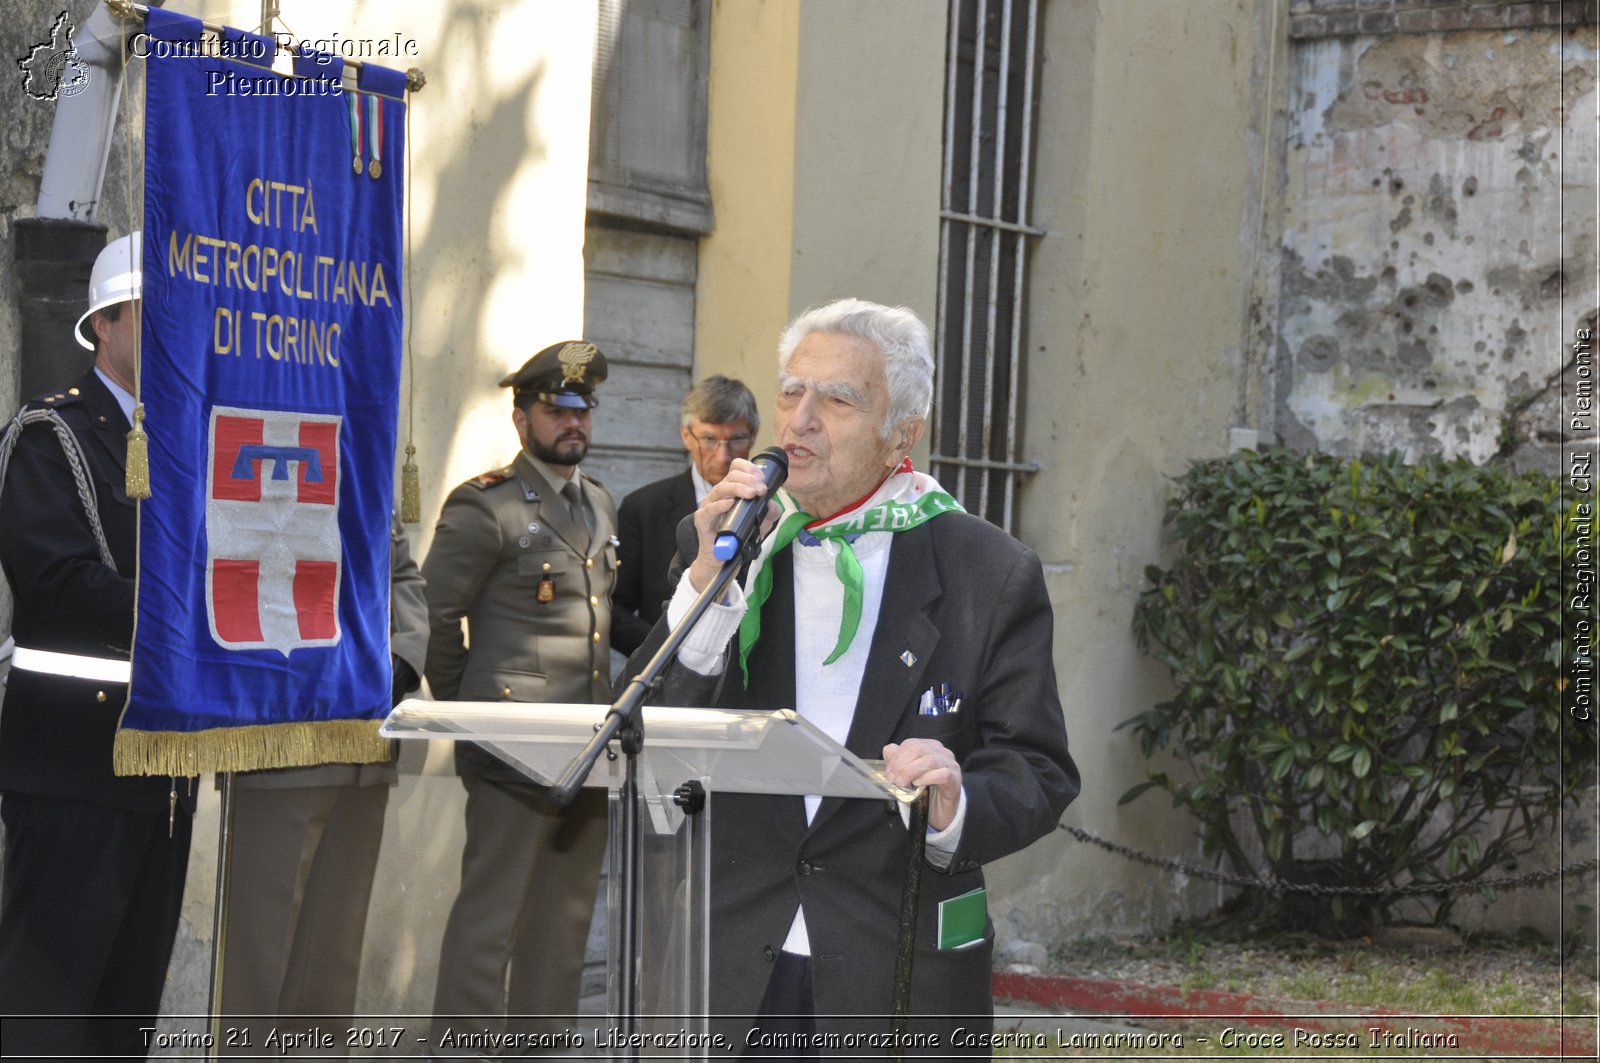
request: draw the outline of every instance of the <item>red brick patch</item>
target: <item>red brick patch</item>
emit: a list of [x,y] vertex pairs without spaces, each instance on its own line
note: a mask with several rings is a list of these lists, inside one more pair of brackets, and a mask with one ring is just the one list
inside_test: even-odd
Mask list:
[[1596,1028],[1593,1020],[1564,1020],[1558,1017],[1416,1016],[1385,1009],[1360,1009],[1338,1004],[1285,1001],[1232,992],[1209,990],[1185,990],[1176,986],[1158,986],[999,970],[992,979],[996,999],[1024,1002],[1075,1014],[1090,1013],[1104,1016],[1215,1019],[1261,1027],[1293,1026],[1319,1033],[1359,1032],[1365,1045],[1373,1028],[1402,1041],[1413,1029],[1458,1036],[1462,1051],[1502,1055],[1596,1058]]

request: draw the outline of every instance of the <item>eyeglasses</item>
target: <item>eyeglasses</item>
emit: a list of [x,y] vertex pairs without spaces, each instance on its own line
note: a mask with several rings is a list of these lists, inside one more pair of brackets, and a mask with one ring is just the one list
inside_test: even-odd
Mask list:
[[694,437],[701,449],[708,452],[713,452],[726,445],[735,454],[747,453],[752,445],[753,437],[746,434],[739,434],[725,438],[705,435],[698,435]]

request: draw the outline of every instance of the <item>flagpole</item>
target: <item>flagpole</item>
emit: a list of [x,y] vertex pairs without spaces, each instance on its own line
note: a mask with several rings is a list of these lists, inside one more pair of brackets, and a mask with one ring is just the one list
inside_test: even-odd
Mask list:
[[230,877],[234,802],[234,777],[232,771],[218,774],[221,802],[213,927],[213,940],[210,975],[210,1005],[213,1060],[220,1059],[223,1042],[222,1024],[224,1020],[222,1004],[223,979],[225,975],[224,962],[227,929],[228,885]]

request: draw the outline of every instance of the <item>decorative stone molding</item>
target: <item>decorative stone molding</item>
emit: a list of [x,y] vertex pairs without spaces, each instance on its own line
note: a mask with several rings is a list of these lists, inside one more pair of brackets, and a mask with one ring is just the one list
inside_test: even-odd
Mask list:
[[1434,0],[1290,0],[1289,38],[1299,40],[1341,36],[1444,32],[1466,30],[1566,27],[1597,23],[1598,0]]

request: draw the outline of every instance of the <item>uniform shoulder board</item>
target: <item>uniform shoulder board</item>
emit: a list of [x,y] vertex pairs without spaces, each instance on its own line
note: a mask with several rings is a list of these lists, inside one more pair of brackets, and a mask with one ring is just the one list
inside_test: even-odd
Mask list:
[[80,389],[75,386],[65,390],[47,393],[37,396],[26,405],[30,408],[60,408],[72,405],[82,401]]
[[512,477],[513,469],[510,465],[486,472],[469,480],[467,483],[481,490],[491,487],[506,481]]

